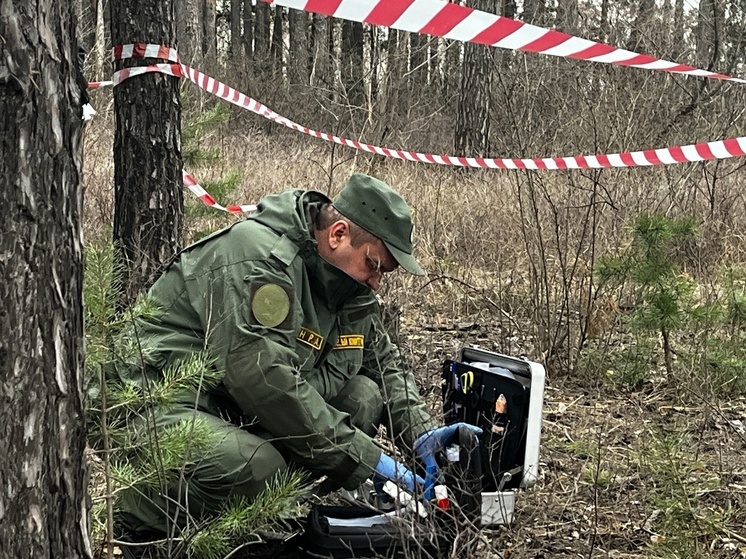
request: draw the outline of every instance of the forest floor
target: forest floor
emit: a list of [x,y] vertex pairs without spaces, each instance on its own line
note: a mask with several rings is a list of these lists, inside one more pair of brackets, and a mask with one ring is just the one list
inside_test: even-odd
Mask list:
[[[539,481],[533,488],[519,492],[512,525],[482,529],[493,550],[507,559],[576,558],[699,557],[746,558],[746,398],[714,404],[682,405],[672,395],[674,386],[666,379],[646,383],[638,392],[621,391],[603,379],[577,378],[559,373],[549,374],[545,391]],[[465,323],[463,318],[436,327],[416,328],[414,324],[438,324],[437,316],[421,316],[401,323],[400,344],[408,350],[419,379],[437,411],[440,394],[440,362],[446,358],[454,359],[464,344],[474,344],[497,352],[493,342],[500,334],[488,323]],[[426,336],[429,340],[426,348],[420,341]]]
[[[449,556],[481,559],[626,558],[695,558],[744,559],[746,551],[746,398],[720,404],[682,405],[665,379],[647,383],[638,392],[622,391],[600,377],[594,381],[557,373],[548,376],[544,399],[539,480],[534,487],[518,492],[512,524],[464,529]],[[494,342],[501,334],[487,321],[447,320],[410,307],[400,322],[397,339],[416,373],[420,387],[436,415],[441,411],[441,361],[455,358],[466,343],[497,351]],[[416,550],[405,552],[406,559],[424,556]],[[333,495],[321,503],[340,503]],[[241,557],[257,557],[256,551]]]

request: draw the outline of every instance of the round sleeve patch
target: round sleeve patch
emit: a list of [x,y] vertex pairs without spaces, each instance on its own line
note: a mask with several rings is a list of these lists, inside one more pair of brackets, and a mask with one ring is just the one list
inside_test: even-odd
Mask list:
[[286,318],[290,309],[290,305],[289,296],[283,288],[275,284],[266,284],[259,287],[254,293],[251,303],[251,308],[255,318],[261,325],[271,328],[275,327],[282,323]]

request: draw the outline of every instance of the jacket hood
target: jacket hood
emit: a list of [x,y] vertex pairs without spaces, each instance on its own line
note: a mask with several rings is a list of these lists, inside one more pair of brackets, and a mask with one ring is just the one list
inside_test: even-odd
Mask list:
[[325,203],[330,203],[331,199],[319,192],[310,190],[291,189],[263,197],[258,205],[257,211],[250,215],[248,219],[261,223],[274,231],[279,235],[284,235],[302,247],[306,246],[310,243],[315,245],[315,241],[311,232],[310,225],[312,221],[311,215],[314,209]]
[[247,219],[259,222],[274,231],[279,235],[284,235],[298,245],[300,256],[304,262],[309,274],[312,290],[323,297],[329,307],[335,311],[341,308],[349,301],[363,294],[373,294],[369,287],[357,281],[335,266],[322,258],[317,249],[317,243],[312,233],[310,224],[322,204],[332,202],[328,197],[317,191],[287,190],[278,194],[265,197],[260,202],[257,211]]

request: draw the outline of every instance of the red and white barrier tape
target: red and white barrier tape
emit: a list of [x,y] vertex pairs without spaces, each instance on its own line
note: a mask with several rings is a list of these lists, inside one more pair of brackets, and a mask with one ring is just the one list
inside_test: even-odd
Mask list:
[[155,44],[141,43],[132,43],[134,44],[118,45],[112,49],[112,60],[120,60],[130,58],[154,58],[166,60],[172,62],[180,62],[179,56],[175,48]]
[[[136,43],[137,44],[120,45],[112,49],[112,60],[119,60],[129,58],[153,58],[167,60],[178,63],[179,59],[177,51],[172,48],[154,44]],[[257,209],[257,205],[234,205],[224,206],[218,203],[196,180],[191,174],[182,169],[183,184],[198,198],[207,206],[233,214],[252,212]],[[139,67],[116,72],[112,81],[88,82],[88,88],[95,88],[117,84],[128,77],[145,73]],[[174,65],[178,67],[179,63]]]
[[443,0],[261,0],[268,3],[353,21],[388,27],[395,29],[502,48],[595,62],[746,83],[746,80],[661,59],[529,24]]
[[[141,43],[135,43],[133,44],[121,45],[115,46],[112,50],[112,61],[121,60],[129,58],[153,58],[165,60],[176,63],[180,62],[179,56],[175,48],[155,44]],[[88,83],[88,88],[93,89],[107,86],[114,85],[114,81],[94,81]]]
[[196,196],[206,205],[232,214],[245,213],[256,211],[257,207],[256,205],[235,205],[223,206],[217,203],[213,197],[200,185],[192,175],[185,171],[183,171],[183,182],[195,196]]
[[112,76],[112,83],[115,87],[127,79],[132,77],[149,73],[160,73],[170,75],[176,77],[184,77],[185,71],[187,67],[177,63],[162,63],[144,66],[136,66],[116,71]]
[[178,77],[185,77],[203,89],[229,102],[294,130],[334,143],[388,157],[405,160],[446,165],[479,168],[552,170],[567,169],[626,167],[660,165],[728,158],[746,155],[746,137],[742,137],[688,145],[621,153],[539,158],[479,158],[429,154],[399,150],[363,143],[307,128],[290,120],[240,92],[200,72],[182,64],[158,64],[149,66],[126,68],[115,73],[112,79],[115,85],[130,77],[152,72],[163,73]]
[[[427,154],[393,149],[362,143],[310,129],[281,116],[262,104],[215,79],[180,63],[164,64],[127,68],[114,73],[111,82],[91,82],[100,85],[118,84],[130,77],[153,72],[162,73],[178,77],[186,77],[201,88],[229,102],[290,128],[327,141],[388,157],[412,161],[477,168],[522,169],[548,170],[567,169],[623,167],[661,165],[737,157],[746,155],[746,137],[741,137],[689,145],[622,153],[550,158],[477,158]],[[222,206],[184,170],[183,181],[192,193],[209,206],[230,213],[252,212],[256,210],[256,205],[236,205]],[[138,53],[152,53],[154,45],[141,45],[141,48],[126,49],[122,48],[115,50],[115,55],[123,58],[138,57]]]
[[96,81],[94,82],[88,82],[88,85],[87,83],[89,89],[94,89],[106,86],[114,85],[112,81]]

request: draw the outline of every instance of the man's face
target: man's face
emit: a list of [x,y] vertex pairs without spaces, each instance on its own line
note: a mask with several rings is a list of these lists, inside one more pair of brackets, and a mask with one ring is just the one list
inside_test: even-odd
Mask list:
[[380,289],[383,274],[391,272],[397,268],[398,264],[381,240],[377,239],[373,242],[363,242],[358,248],[352,245],[347,237],[343,243],[334,252],[330,262],[357,281],[366,285],[375,290]]

